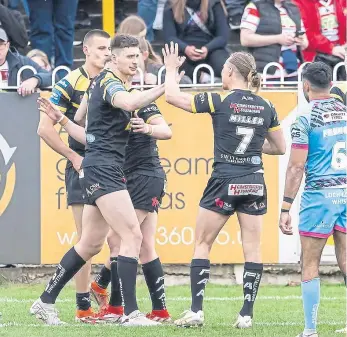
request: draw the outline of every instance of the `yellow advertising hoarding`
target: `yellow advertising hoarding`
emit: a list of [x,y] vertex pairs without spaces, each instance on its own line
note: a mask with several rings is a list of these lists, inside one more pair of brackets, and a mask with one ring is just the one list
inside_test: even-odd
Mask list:
[[[189,263],[192,256],[194,237],[195,221],[201,196],[212,171],[213,157],[213,139],[211,117],[207,114],[193,115],[172,106],[166,103],[163,96],[157,102],[158,106],[173,130],[173,139],[159,142],[160,157],[168,179],[167,191],[160,209],[156,240],[158,253],[163,263]],[[41,260],[43,264],[57,263],[68,249],[76,242],[77,234],[75,230],[71,209],[67,208],[64,175],[66,160],[56,153],[41,140]],[[262,250],[264,263],[278,263],[278,214],[280,202],[278,192],[279,171],[278,158],[264,155],[265,175],[268,193],[268,212],[264,217],[262,241]],[[235,215],[228,222],[218,237],[211,253],[211,263],[243,263],[242,247],[239,227]],[[268,99],[275,105],[280,120],[284,119],[297,105],[297,92],[262,92],[261,96]],[[101,253],[93,259],[93,263],[103,263],[108,257],[106,244]],[[68,140],[65,132],[60,130],[62,138]]]

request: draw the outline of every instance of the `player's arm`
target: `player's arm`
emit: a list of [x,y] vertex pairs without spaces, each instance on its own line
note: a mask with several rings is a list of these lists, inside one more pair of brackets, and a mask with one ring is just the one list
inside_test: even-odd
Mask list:
[[39,110],[45,114],[44,116],[51,121],[52,125],[59,123],[67,132],[74,139],[82,144],[86,145],[86,137],[84,128],[74,123],[68,118],[51,102],[45,98],[41,97],[37,100],[40,106]]
[[292,144],[291,151],[286,173],[284,196],[284,202],[283,200],[282,210],[289,211],[294,200],[300,187],[302,179],[304,174],[306,161],[308,154],[308,144],[309,124],[307,118],[304,116],[300,116],[291,128]]
[[168,68],[166,72],[165,85],[165,94],[166,102],[184,110],[189,112],[196,113],[214,113],[221,103],[221,98],[219,94],[213,93],[209,93],[205,92],[195,95],[180,91],[179,82],[177,80],[177,71],[174,69]]
[[194,95],[184,92],[180,91],[179,83],[176,78],[177,72],[176,68],[167,68],[165,78],[165,98],[168,103],[189,112],[193,112],[191,103]]
[[87,93],[85,93],[78,109],[76,112],[74,119],[75,122],[81,126],[85,126],[87,110],[88,102],[88,97]]
[[108,101],[113,107],[122,109],[126,111],[133,111],[141,108],[151,103],[164,94],[164,85],[157,86],[149,90],[144,91],[140,91],[128,92],[121,81],[115,78],[109,78],[103,85],[104,99]]
[[269,103],[272,111],[272,118],[270,126],[264,143],[262,152],[269,155],[281,155],[285,154],[286,150],[286,145],[284,136],[278,118],[277,113],[275,109],[271,103]]
[[143,133],[148,135],[156,139],[162,140],[166,140],[171,139],[172,135],[172,131],[161,114],[156,104],[152,103],[146,107],[141,109],[134,114],[134,118],[131,119],[132,129],[134,133]]
[[[43,114],[40,119],[40,120],[37,132],[40,137],[45,141],[45,143],[55,151],[63,156],[72,162],[75,167],[74,162],[80,161],[80,156],[74,151],[69,148],[61,139],[58,132],[54,127],[54,122],[47,115]],[[65,113],[69,104],[70,100],[70,95],[69,90],[65,90],[72,86],[64,79],[55,85],[52,91],[51,101],[53,102],[62,113]]]

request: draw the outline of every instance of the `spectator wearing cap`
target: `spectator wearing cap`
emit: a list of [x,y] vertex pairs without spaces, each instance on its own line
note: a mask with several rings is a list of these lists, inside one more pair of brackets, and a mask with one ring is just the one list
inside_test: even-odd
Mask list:
[[78,0],[31,0],[28,2],[30,9],[30,39],[33,49],[39,49],[46,53],[51,62],[54,57],[54,67],[63,66],[72,67],[73,59],[74,27],[78,4]]
[[[295,4],[290,0],[253,0],[247,6],[242,17],[240,39],[243,46],[248,47],[256,61],[258,71],[262,73],[267,64],[271,62],[280,63],[284,70],[284,75],[286,80],[293,81],[297,81],[297,72],[301,62],[303,61],[302,52],[307,47],[308,43],[304,27],[299,10]],[[267,71],[267,78],[276,79],[280,77],[280,71],[275,67],[270,67]]]
[[46,71],[28,57],[13,53],[10,50],[10,44],[6,32],[2,29],[0,29],[0,89],[9,86],[17,86],[17,75],[21,67],[26,66],[32,66],[37,72],[35,75],[32,70],[27,69],[21,72],[21,83],[17,90],[20,95],[25,96],[32,94],[38,88],[50,87],[52,81],[51,77],[51,73]]
[[[169,0],[164,11],[163,26],[164,38],[166,43],[174,42],[178,44],[179,52],[187,57],[182,67],[188,77],[192,78],[195,67],[200,64],[205,63],[212,67],[216,76],[221,78],[221,73],[224,64],[229,55],[226,48],[229,36],[229,29],[226,16],[220,0]],[[209,82],[206,75],[203,71],[200,78],[201,83]]]

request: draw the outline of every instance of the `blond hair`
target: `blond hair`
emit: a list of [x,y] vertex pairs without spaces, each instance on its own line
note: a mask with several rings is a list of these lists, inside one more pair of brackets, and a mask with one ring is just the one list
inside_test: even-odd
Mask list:
[[[180,24],[182,24],[184,19],[184,13],[187,1],[188,0],[171,0],[171,5],[175,21]],[[208,12],[209,0],[201,0],[200,11],[200,17],[203,22],[206,22],[208,18]]]
[[28,52],[26,56],[31,59],[34,57],[38,57],[42,60],[46,67],[50,67],[50,63],[48,59],[48,57],[46,53],[38,49],[32,49],[32,50]]
[[147,28],[146,24],[142,18],[138,16],[134,15],[130,15],[121,22],[118,29],[117,33],[120,34],[124,34],[131,35],[138,38],[145,37],[147,33]]
[[261,78],[257,71],[256,67],[256,63],[254,57],[250,53],[244,52],[235,52],[229,57],[228,61],[232,68],[238,72],[241,76],[248,84],[248,88],[254,92],[258,92],[260,88],[261,84]]

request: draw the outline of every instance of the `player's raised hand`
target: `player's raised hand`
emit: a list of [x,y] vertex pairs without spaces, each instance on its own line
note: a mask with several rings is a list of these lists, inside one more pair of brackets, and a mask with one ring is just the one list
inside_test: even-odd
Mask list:
[[288,235],[293,235],[293,231],[291,223],[291,217],[289,213],[290,212],[281,212],[279,223],[279,226],[283,234]]
[[63,115],[61,111],[52,103],[47,99],[43,97],[39,97],[37,101],[39,105],[39,110],[49,116],[49,118],[53,120],[56,123],[61,119]]
[[178,54],[178,43],[174,44],[173,42],[170,42],[170,46],[166,43],[165,46],[162,50],[163,55],[164,59],[164,63],[167,70],[173,69],[177,69],[182,65],[185,60],[185,57],[180,57]]
[[137,112],[134,112],[134,117],[130,119],[131,127],[134,133],[139,133],[148,134],[150,131],[150,126],[146,123],[145,123],[143,119],[138,116]]

